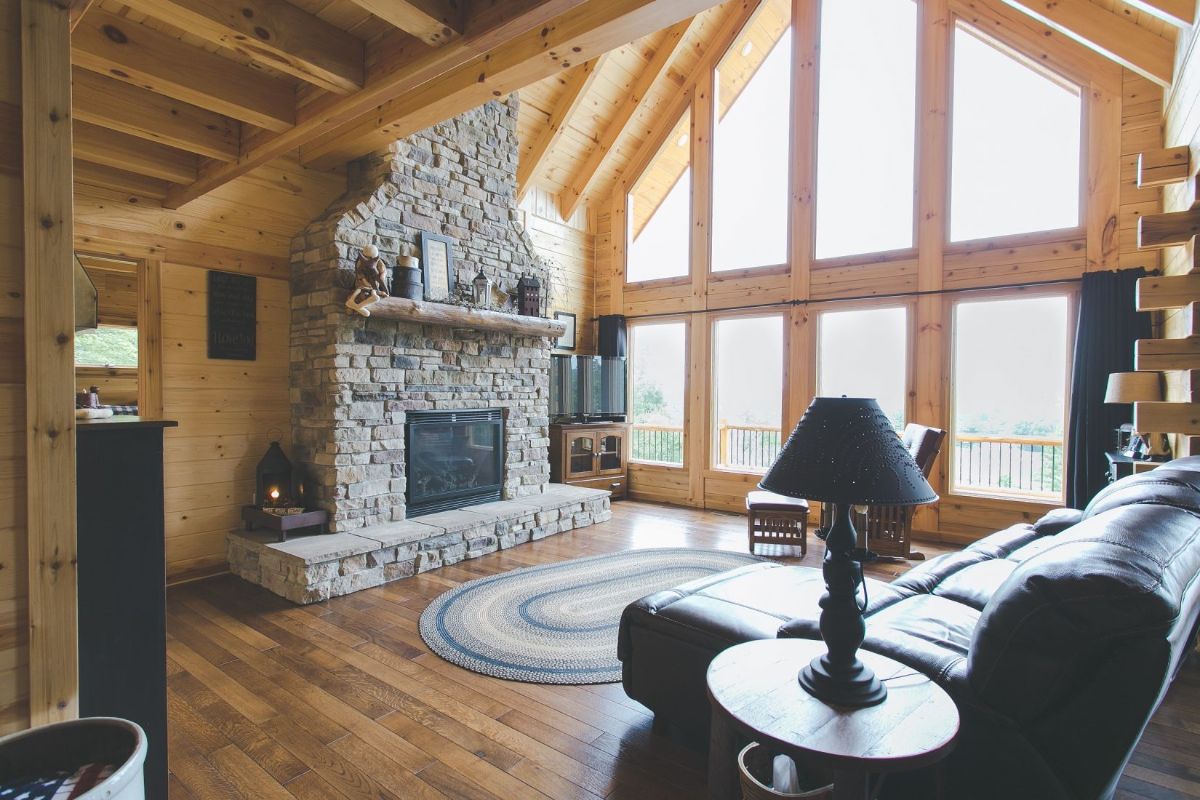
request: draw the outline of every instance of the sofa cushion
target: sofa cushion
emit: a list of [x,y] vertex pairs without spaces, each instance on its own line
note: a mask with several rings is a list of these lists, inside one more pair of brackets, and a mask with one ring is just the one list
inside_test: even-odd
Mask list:
[[1162,505],[1200,514],[1200,457],[1188,457],[1174,460],[1151,471],[1132,475],[1109,485],[1096,494],[1084,510],[1082,516],[1085,520],[1113,509],[1133,505]]
[[[1180,603],[1200,571],[1200,516],[1182,513],[1170,505],[1141,505],[1136,501],[1092,516],[1063,533],[1036,541],[1013,555],[1020,562],[1006,581],[996,590],[976,626],[967,667],[973,692],[991,707],[1004,708],[1013,719],[1032,719],[1069,694],[1074,680],[1093,662],[1132,637],[1169,635],[1181,614]],[[1157,482],[1172,495],[1171,480]]]

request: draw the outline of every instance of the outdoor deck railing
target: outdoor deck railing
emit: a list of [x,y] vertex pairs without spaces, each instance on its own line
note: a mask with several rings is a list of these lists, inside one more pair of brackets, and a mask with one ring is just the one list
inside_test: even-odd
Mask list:
[[955,486],[962,489],[975,490],[998,490],[1005,493],[1022,494],[1040,497],[1056,497],[1061,494],[1064,464],[1062,439],[1058,438],[1015,436],[992,436],[973,434],[961,434],[955,437]]
[[[716,467],[760,471],[765,470],[773,463],[781,448],[781,432],[777,427],[745,425],[732,425],[723,423],[718,426]],[[679,427],[633,423],[632,427],[632,459],[638,461],[672,464],[682,464],[683,428]]]

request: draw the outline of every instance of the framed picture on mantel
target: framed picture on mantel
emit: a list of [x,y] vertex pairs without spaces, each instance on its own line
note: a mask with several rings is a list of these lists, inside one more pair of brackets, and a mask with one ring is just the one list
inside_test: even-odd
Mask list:
[[576,350],[576,314],[569,312],[555,312],[554,319],[559,322],[565,323],[567,329],[557,340],[555,347],[562,350]]
[[453,248],[454,240],[447,236],[421,231],[420,237],[421,261],[423,265],[424,295],[425,300],[444,302],[450,299],[453,294],[455,286],[455,274]]

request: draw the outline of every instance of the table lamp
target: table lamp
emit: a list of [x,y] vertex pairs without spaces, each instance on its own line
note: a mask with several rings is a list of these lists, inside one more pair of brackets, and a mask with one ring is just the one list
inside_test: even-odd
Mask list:
[[875,399],[818,397],[813,400],[759,486],[776,494],[830,503],[833,507],[833,522],[827,533],[822,571],[827,589],[820,601],[819,627],[828,652],[816,658],[799,672],[798,681],[809,693],[832,706],[863,707],[878,704],[886,698],[886,688],[856,654],[865,636],[864,606],[859,606],[859,590],[863,583],[862,562],[870,557],[867,551],[857,549],[857,535],[850,516],[853,505],[915,505],[933,502],[938,498]]
[[[1152,371],[1136,371],[1132,372],[1116,372],[1109,375],[1104,402],[1108,404],[1132,404],[1138,402],[1157,402],[1163,400],[1163,393],[1161,373]],[[1136,455],[1137,443],[1136,438],[1143,440],[1152,454],[1159,455],[1167,451],[1161,436],[1157,438],[1138,430],[1136,437],[1132,437],[1126,449],[1126,455],[1132,456]]]

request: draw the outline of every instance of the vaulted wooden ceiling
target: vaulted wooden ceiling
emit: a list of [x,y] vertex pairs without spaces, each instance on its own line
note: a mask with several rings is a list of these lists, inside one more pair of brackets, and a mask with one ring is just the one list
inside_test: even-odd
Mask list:
[[[728,24],[746,19],[748,3],[731,0],[667,31],[655,32],[592,61],[551,76],[521,91],[520,135],[522,147],[518,189],[523,197],[534,185],[558,198],[560,215],[569,218],[584,201],[608,197],[651,133],[675,122],[661,119],[662,113],[687,82],[687,77],[718,37],[728,41]],[[1166,87],[1171,83],[1176,31],[1191,24],[1196,0],[1003,0],[1024,13],[1029,22],[1074,40]]]
[[402,136],[594,58],[629,41],[674,24],[712,6],[717,0],[73,0],[77,10],[71,45],[75,74],[75,155],[80,174],[153,198],[168,208],[178,208],[279,159],[297,157],[304,168],[335,169]]
[[[280,173],[279,181],[299,169],[325,171],[494,97],[522,90],[520,191],[536,185],[557,196],[566,217],[588,199],[606,196],[708,50],[751,16],[755,0],[557,0],[72,0],[78,10],[73,40],[76,167],[84,180],[148,197],[168,208],[179,208],[268,165]],[[1046,28],[1071,37],[1163,85],[1170,84],[1176,30],[1191,22],[1194,0],[1004,0]]]

